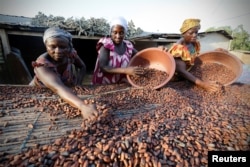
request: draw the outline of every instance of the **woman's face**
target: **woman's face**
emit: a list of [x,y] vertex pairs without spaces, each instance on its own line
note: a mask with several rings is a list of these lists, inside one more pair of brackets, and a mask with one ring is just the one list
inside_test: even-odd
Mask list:
[[125,31],[123,27],[119,25],[116,25],[112,27],[111,32],[111,38],[115,44],[120,44],[123,40],[125,36]]
[[48,54],[52,57],[50,58],[54,59],[56,61],[61,62],[67,58],[67,56],[70,50],[69,42],[68,39],[64,38],[56,37],[54,38],[48,38],[45,43]]
[[183,34],[183,37],[186,43],[195,42],[196,42],[198,34],[199,28],[200,27],[194,27],[190,29]]

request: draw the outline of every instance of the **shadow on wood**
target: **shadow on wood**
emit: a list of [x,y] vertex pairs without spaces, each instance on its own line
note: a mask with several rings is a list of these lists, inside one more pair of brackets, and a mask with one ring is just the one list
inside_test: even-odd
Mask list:
[[22,84],[24,85],[29,84],[29,83],[32,79],[31,75],[23,59],[19,50],[17,49],[12,49],[11,53],[8,54],[6,58],[6,62],[7,66],[8,77],[5,82],[9,82],[5,84]]

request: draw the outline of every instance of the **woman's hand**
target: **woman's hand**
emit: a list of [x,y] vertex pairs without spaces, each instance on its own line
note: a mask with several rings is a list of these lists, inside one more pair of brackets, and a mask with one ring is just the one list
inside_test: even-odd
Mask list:
[[163,51],[167,52],[168,50],[168,48],[163,46],[159,46],[157,47]]
[[202,81],[197,85],[199,86],[210,92],[214,92],[218,91],[221,87],[218,83],[213,81],[214,82],[210,81]]
[[145,73],[145,69],[142,67],[127,67],[125,70],[125,74],[130,75],[143,75]]
[[84,120],[95,120],[98,116],[98,112],[95,105],[93,104],[83,104],[79,109],[81,110],[81,114]]
[[228,53],[228,50],[221,48],[216,48],[215,51],[219,51],[223,52]]

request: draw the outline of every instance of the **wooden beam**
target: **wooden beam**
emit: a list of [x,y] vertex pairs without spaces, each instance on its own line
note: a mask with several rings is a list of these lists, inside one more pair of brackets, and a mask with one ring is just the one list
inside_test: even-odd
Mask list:
[[[34,36],[43,37],[44,33],[42,32],[32,32],[16,31],[12,31],[8,30],[7,33],[9,35],[13,35],[28,36]],[[102,37],[92,36],[84,36],[72,35],[72,38],[75,39],[83,39],[94,40],[98,40]]]
[[0,35],[2,43],[4,56],[6,60],[7,55],[11,52],[11,47],[10,49],[9,41],[6,31],[4,29],[0,29]]
[[39,32],[31,32],[17,31],[9,31],[8,29],[7,34],[10,35],[14,35],[29,36],[35,36],[42,37],[43,35],[43,33]]
[[176,42],[179,40],[177,39],[141,39],[137,40],[132,40],[136,42],[137,41],[150,42]]

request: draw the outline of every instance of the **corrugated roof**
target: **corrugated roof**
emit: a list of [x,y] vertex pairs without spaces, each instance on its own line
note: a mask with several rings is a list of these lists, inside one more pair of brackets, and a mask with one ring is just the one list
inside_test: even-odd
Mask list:
[[32,18],[25,17],[21,16],[13,16],[0,14],[0,28],[11,30],[15,30],[36,32],[44,32],[45,29],[49,27],[39,26],[35,26],[31,25]]
[[[35,32],[44,33],[44,31],[50,26],[41,26],[33,25],[31,24],[32,20],[32,18],[25,17],[21,16],[12,16],[0,14],[0,28],[6,29],[8,30],[32,32]],[[78,35],[78,33],[76,30],[72,29],[66,29],[73,35]],[[103,36],[106,34],[101,34],[97,32],[95,32],[94,35],[94,37],[98,37]],[[93,34],[92,36],[90,32],[88,36],[93,37]]]
[[[181,38],[181,34],[173,33],[169,34],[171,33],[159,33],[149,32],[145,32],[137,36],[135,36],[129,39],[134,40],[151,39],[177,39]],[[227,38],[229,39],[233,39],[233,37],[224,30],[219,30],[215,31],[203,32],[199,33],[200,36],[212,33],[217,33],[221,34]]]
[[[0,14],[0,28],[2,28],[14,30],[28,31],[37,32],[44,32],[45,29],[49,27],[40,26],[37,26],[31,25],[32,18],[25,17],[21,16],[13,16]],[[131,40],[153,39],[179,39],[181,36],[181,34],[173,33],[166,33],[148,32],[143,32],[142,34],[129,38]],[[202,32],[198,34],[201,35],[205,35],[211,33],[219,33],[223,35],[227,38],[229,39],[233,39],[233,37],[224,30],[218,30],[216,31]],[[73,31],[75,30],[67,30],[73,34],[77,34],[78,33]],[[95,34],[95,36],[103,36],[103,34]]]
[[228,31],[222,30],[215,30],[217,31],[213,31],[203,32],[199,33],[199,35],[204,35],[212,33],[219,33],[223,35],[227,38],[229,39],[233,39],[233,37],[231,35],[226,32]]
[[162,39],[160,38],[168,39],[170,38],[171,39],[175,38],[178,39],[180,38],[180,34],[173,34],[161,33],[147,32],[143,32],[142,34],[129,38],[132,40],[148,39]]
[[32,18],[25,17],[21,16],[13,16],[0,14],[0,23],[10,24],[14,25],[12,24],[21,25],[31,25]]

